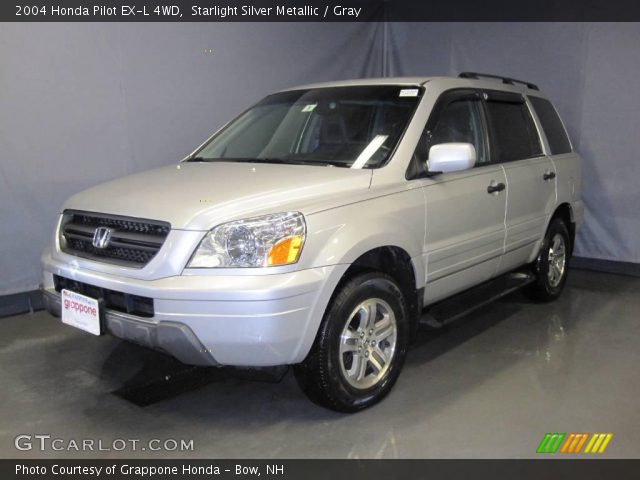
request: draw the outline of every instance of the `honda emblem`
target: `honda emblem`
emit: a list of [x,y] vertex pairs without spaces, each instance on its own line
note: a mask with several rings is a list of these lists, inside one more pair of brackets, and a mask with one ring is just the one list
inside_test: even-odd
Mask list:
[[92,245],[96,248],[100,249],[104,249],[108,247],[110,242],[111,237],[113,232],[113,229],[107,227],[101,226],[96,229],[93,236]]

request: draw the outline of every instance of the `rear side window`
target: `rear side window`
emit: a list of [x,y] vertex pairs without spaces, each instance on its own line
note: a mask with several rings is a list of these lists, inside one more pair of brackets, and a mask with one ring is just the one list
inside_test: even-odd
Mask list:
[[493,143],[492,145],[493,161],[504,162],[529,158],[541,155],[542,151],[535,125],[526,104],[520,95],[498,93],[489,95],[486,102],[488,119],[491,127]]
[[568,153],[572,151],[570,142],[561,120],[552,104],[548,100],[536,97],[529,97],[534,110],[539,119],[547,138],[552,155]]

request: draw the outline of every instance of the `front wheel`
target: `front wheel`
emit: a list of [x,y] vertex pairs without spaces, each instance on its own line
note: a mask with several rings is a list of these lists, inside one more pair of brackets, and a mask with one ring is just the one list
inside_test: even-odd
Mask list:
[[529,286],[528,292],[531,297],[536,300],[546,302],[554,300],[559,297],[564,287],[568,275],[570,251],[570,240],[568,231],[564,222],[561,219],[557,218],[550,223],[546,234],[538,257],[535,263],[534,268],[536,275],[536,281]]
[[404,297],[401,290],[392,278],[380,273],[367,273],[348,280],[334,297],[325,314],[313,347],[304,362],[294,367],[294,374],[304,393],[314,402],[330,409],[343,412],[353,412],[369,407],[386,396],[398,377],[406,355],[408,340],[407,311]]

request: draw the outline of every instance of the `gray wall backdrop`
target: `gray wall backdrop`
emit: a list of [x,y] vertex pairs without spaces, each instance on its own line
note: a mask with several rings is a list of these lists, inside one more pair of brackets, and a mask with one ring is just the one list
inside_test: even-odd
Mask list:
[[0,24],[0,295],[35,289],[40,279],[39,254],[50,238],[60,204],[71,194],[102,181],[179,160],[210,133],[249,104],[273,90],[300,83],[335,79],[390,75],[442,75],[467,70],[493,72],[537,82],[556,103],[568,127],[575,147],[584,156],[586,223],[578,239],[577,254],[589,257],[640,263],[639,169],[636,152],[640,151],[640,97],[635,86],[640,75],[640,24],[483,23],[299,24],[58,24]]

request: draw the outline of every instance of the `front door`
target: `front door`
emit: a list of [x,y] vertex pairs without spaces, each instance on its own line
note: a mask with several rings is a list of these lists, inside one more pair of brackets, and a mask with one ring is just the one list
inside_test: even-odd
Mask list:
[[477,159],[475,168],[464,171],[439,174],[424,180],[423,187],[426,203],[426,218],[427,224],[425,246],[426,272],[425,304],[429,304],[489,279],[495,274],[503,251],[505,234],[506,180],[502,165],[489,163],[488,139],[481,97],[478,92],[471,90],[455,90],[446,93],[439,99],[427,124],[416,153],[417,158],[427,158],[430,147],[437,144],[453,142],[472,143],[476,149]]

